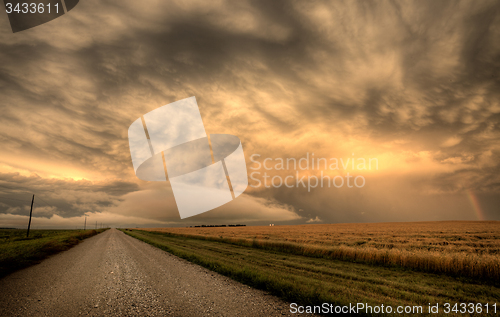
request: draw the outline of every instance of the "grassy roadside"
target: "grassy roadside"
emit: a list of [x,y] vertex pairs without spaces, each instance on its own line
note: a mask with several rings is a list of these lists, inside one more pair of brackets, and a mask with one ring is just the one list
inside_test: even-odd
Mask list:
[[[137,230],[126,230],[127,234],[178,256],[256,288],[265,290],[286,300],[304,305],[320,305],[325,302],[340,305],[364,303],[374,306],[383,304],[395,307],[402,305],[423,306],[424,316],[429,303],[496,303],[500,297],[500,289],[494,285],[482,284],[470,279],[458,279],[450,276],[386,267],[304,256],[296,254],[263,249],[211,240],[205,240]],[[441,312],[433,315],[445,315]],[[483,312],[481,316],[488,315]]]
[[51,255],[68,249],[77,244],[82,240],[102,232],[107,229],[89,230],[32,230],[30,233],[30,238],[25,238],[26,230],[5,229],[0,231],[0,278],[1,278],[15,271],[37,263]]

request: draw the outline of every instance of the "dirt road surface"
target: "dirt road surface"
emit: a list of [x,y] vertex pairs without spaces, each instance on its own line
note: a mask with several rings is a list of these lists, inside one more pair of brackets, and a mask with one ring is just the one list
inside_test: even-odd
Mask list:
[[112,229],[88,239],[73,248],[51,257],[39,264],[14,273],[0,280],[0,316],[167,316],[277,316],[290,315],[289,304],[265,293],[251,288],[181,259],[133,238],[115,229]]

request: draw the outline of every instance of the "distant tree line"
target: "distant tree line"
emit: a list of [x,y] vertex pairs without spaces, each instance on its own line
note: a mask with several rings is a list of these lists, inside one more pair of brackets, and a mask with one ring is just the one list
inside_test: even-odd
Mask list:
[[247,225],[237,224],[230,224],[228,225],[204,225],[190,226],[190,228],[195,227],[240,227],[245,226]]

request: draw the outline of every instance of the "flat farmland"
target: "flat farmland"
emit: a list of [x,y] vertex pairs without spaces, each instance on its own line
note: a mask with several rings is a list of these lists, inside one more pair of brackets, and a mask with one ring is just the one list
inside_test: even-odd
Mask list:
[[402,249],[420,251],[431,251],[485,253],[500,254],[500,221],[451,221],[449,222],[414,222],[392,223],[330,224],[283,226],[227,227],[156,228],[142,229],[144,230],[182,234],[225,238],[265,240],[277,242],[290,242],[309,245],[330,246],[354,246],[371,247],[379,249]]
[[457,276],[500,281],[500,221],[452,221],[447,222],[374,223],[370,224],[327,224],[283,226],[225,227],[159,228],[143,229],[150,231],[161,232],[186,237],[210,240],[264,249],[286,252],[306,256],[321,257],[379,265],[403,267],[433,273],[441,273]]
[[[325,302],[345,306],[360,303],[370,306],[384,305],[411,309],[411,313],[401,313],[412,317],[417,314],[445,316],[462,311],[445,310],[446,304],[453,308],[465,303],[470,307],[500,307],[499,250],[500,222],[423,222],[417,223],[345,224],[253,227],[218,227],[131,229],[124,230],[127,234],[180,257],[246,284],[269,292],[288,301],[305,305],[320,305]],[[475,310],[467,310],[465,315],[476,316],[497,315],[500,311]],[[429,303],[439,305],[439,312],[431,314],[427,311]],[[379,315],[375,312],[364,310],[359,315]]]

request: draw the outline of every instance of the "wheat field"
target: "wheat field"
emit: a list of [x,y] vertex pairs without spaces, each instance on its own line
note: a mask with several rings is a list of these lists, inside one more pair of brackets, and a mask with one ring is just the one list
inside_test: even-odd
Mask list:
[[286,226],[222,227],[170,228],[150,228],[145,230],[216,241],[315,257],[322,257],[380,265],[397,266],[435,273],[443,273],[452,275],[500,281],[500,221],[450,221],[446,222],[376,223],[368,224],[325,224]]

